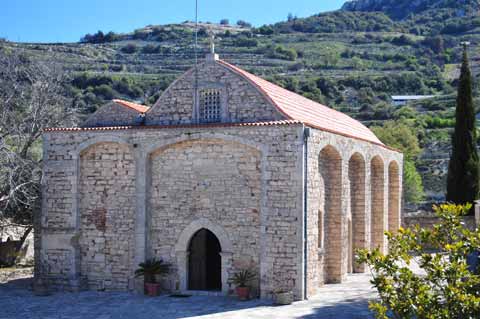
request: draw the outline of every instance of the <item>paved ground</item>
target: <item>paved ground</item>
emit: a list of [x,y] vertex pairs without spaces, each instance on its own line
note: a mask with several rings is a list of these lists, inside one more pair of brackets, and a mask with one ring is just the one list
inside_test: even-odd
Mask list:
[[289,306],[275,306],[265,301],[255,300],[240,302],[233,298],[197,296],[185,298],[174,298],[166,296],[151,298],[135,294],[123,293],[84,292],[78,293],[58,293],[45,297],[38,297],[33,295],[29,288],[31,278],[18,279],[0,285],[0,318],[43,319],[75,319],[79,318],[98,319],[144,319],[159,318],[163,319],[190,318],[271,319],[302,318],[362,319],[367,318],[374,318],[368,309],[368,300],[375,297],[375,293],[370,287],[368,275],[351,275],[346,283],[322,287],[319,294],[315,297],[307,301],[297,302]]

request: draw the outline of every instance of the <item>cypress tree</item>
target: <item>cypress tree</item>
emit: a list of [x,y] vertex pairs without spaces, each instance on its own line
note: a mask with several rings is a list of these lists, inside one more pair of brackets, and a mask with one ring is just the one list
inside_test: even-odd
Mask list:
[[475,115],[473,103],[472,88],[472,78],[468,60],[467,49],[466,44],[464,47],[463,60],[458,88],[455,131],[452,137],[452,152],[448,168],[447,187],[447,193],[446,197],[447,201],[458,204],[471,203],[478,199],[480,173],[479,159],[476,147],[477,136],[476,135]]

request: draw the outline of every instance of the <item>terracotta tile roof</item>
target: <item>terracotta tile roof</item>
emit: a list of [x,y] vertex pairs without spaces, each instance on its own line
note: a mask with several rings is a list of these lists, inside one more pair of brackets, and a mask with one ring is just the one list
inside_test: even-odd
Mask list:
[[149,110],[149,107],[142,105],[138,104],[123,100],[118,99],[114,99],[113,102],[114,102],[125,107],[132,109],[140,113],[144,113]]
[[218,62],[245,78],[260,90],[282,114],[284,114],[288,119],[300,121],[306,125],[322,130],[345,136],[370,142],[384,146],[384,144],[368,128],[358,121],[344,114],[306,98],[300,95],[287,90],[226,62],[222,60],[218,60]]
[[280,121],[257,122],[245,123],[220,123],[198,124],[190,124],[168,125],[154,125],[132,126],[122,126],[100,127],[83,127],[61,128],[46,128],[42,131],[47,132],[61,132],[84,131],[103,131],[122,130],[145,129],[164,129],[187,128],[206,128],[229,127],[250,127],[273,126],[292,125],[299,124],[303,124],[299,121],[293,120],[284,120]]

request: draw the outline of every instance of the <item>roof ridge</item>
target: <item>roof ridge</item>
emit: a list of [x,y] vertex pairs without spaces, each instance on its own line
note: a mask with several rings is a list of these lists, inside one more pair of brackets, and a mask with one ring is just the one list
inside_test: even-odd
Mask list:
[[[339,113],[343,115],[347,115],[346,114],[327,106],[315,101],[308,98],[302,95],[284,88],[280,86],[261,77],[249,72],[229,63],[223,60],[217,60],[220,62],[228,66],[236,69],[243,73],[247,73],[251,76],[256,78],[261,81],[263,81],[279,89],[287,92],[307,101],[312,102],[320,106],[327,108],[332,111],[335,112]],[[260,90],[264,91],[261,87]],[[276,102],[273,103],[277,104]]]
[[367,141],[380,145],[384,145],[369,128],[357,120],[339,111],[307,98],[297,93],[290,91],[260,77],[246,71],[223,60],[217,60],[218,63],[228,68],[243,77],[253,85],[285,116],[289,119],[298,120],[305,124],[321,130]]
[[120,105],[134,110],[141,113],[144,113],[150,109],[148,106],[143,105],[120,99],[113,99],[112,101]]

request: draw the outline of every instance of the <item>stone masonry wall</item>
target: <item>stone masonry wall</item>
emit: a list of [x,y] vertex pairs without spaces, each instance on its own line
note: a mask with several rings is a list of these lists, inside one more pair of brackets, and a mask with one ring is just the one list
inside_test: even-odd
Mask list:
[[135,166],[133,154],[127,145],[116,143],[99,143],[82,152],[80,156],[80,185],[79,189],[80,201],[80,242],[81,276],[88,282],[88,287],[92,289],[123,290],[127,289],[133,272],[135,211]]
[[[372,191],[372,182],[375,189],[382,189],[386,193],[388,189],[388,165],[392,162],[396,162],[399,168],[400,186],[403,162],[403,158],[401,154],[373,144],[317,130],[312,128],[308,142],[308,157],[307,168],[308,172],[307,195],[307,234],[308,238],[307,249],[307,296],[315,295],[317,287],[328,281],[342,281],[348,271],[360,272],[365,270],[358,266],[354,266],[351,254],[355,246],[362,246],[369,247],[371,241],[370,236]],[[383,183],[371,179],[370,163],[375,156],[379,156],[384,167]],[[333,240],[333,247],[338,247],[333,253],[341,258],[333,258],[333,262],[327,267],[328,250],[326,245]],[[386,221],[388,217],[388,210],[387,195],[381,204],[383,208],[382,212]],[[324,204],[328,197],[335,201],[328,205]],[[389,187],[401,191],[401,187]],[[330,222],[335,225],[331,230]],[[353,232],[349,237],[349,229]],[[385,224],[382,232],[387,229]]]
[[148,204],[151,216],[150,237],[150,255],[160,256],[165,260],[175,263],[175,251],[171,248],[177,241],[183,229],[199,218],[205,218],[215,222],[229,234],[233,247],[232,263],[233,267],[228,273],[231,277],[234,269],[252,269],[259,275],[261,249],[260,238],[261,164],[261,153],[254,148],[235,142],[227,142],[216,140],[202,140],[175,144],[152,154],[150,160],[151,180]]
[[[266,99],[255,87],[246,80],[241,77],[217,62],[210,61],[199,65],[198,72],[198,87],[200,91],[203,88],[214,88],[219,89],[226,93],[222,103],[226,110],[225,116],[221,122],[251,122],[281,120],[286,118],[273,106]],[[194,93],[195,73],[193,69],[186,73],[176,81],[167,89],[156,103],[146,114],[146,124],[186,124],[197,123],[193,117],[194,111]]]
[[[227,273],[237,270],[245,260],[259,263],[261,296],[268,297],[277,290],[293,290],[297,298],[302,297],[302,165],[303,125],[279,125],[275,126],[145,129],[131,129],[108,131],[45,132],[44,137],[45,158],[42,219],[41,226],[41,262],[48,265],[55,262],[62,271],[48,274],[52,282],[71,288],[89,274],[89,267],[99,267],[105,261],[104,273],[100,272],[104,286],[98,277],[89,281],[92,287],[110,289],[125,289],[128,281],[133,282],[132,270],[142,261],[150,257],[161,257],[175,249],[174,235],[182,231],[186,223],[183,219],[195,220],[206,219],[217,229],[224,229],[231,243],[235,245],[233,259],[239,261],[228,266]],[[162,184],[162,180],[175,183],[169,186],[168,196],[174,196],[173,190],[178,190],[179,201],[174,212],[185,214],[177,218],[170,209],[150,209],[148,203],[148,167],[151,153],[154,185]],[[222,178],[229,194],[193,202],[182,196],[179,190],[201,191],[210,185],[220,190],[220,185],[211,184],[214,175]],[[146,225],[152,225],[156,231],[168,233],[168,241],[150,238]],[[196,177],[187,180],[189,168],[201,175],[203,163],[206,165],[205,178]],[[175,172],[165,171],[159,164],[178,170]],[[163,196],[161,187],[157,192],[152,189],[154,196]],[[106,213],[105,228],[103,233],[103,219],[98,217]],[[201,152],[203,146],[209,151],[207,155]],[[218,172],[213,170],[212,163],[216,163]],[[236,170],[235,179],[229,170]],[[245,226],[252,221],[256,226]],[[53,257],[62,252],[62,258]],[[111,271],[112,279],[105,275]],[[133,213],[137,222],[133,223]],[[106,192],[108,199],[102,197]],[[193,180],[200,182],[197,186]]]
[[[278,125],[258,127],[205,127],[100,131],[49,132],[44,135],[45,160],[41,238],[41,261],[50,266],[50,278],[55,283],[71,285],[88,274],[83,256],[92,256],[90,265],[101,265],[105,257],[105,269],[112,270],[118,277],[90,280],[92,287],[111,289],[132,289],[133,271],[139,262],[151,257],[168,258],[178,271],[178,237],[198,221],[206,221],[232,244],[232,262],[224,265],[227,277],[250,261],[259,271],[261,297],[269,297],[278,290],[293,290],[297,299],[303,296],[303,251],[302,246],[303,184],[303,125]],[[307,183],[307,296],[313,295],[318,287],[333,273],[341,281],[349,269],[349,221],[354,219],[352,209],[365,210],[364,245],[370,245],[372,183],[377,183],[370,173],[372,159],[378,155],[384,167],[383,185],[375,185],[384,190],[384,224],[388,226],[388,190],[398,188],[389,186],[389,163],[397,161],[401,178],[402,155],[376,145],[313,129],[308,140]],[[338,198],[336,240],[329,224],[329,206],[324,202],[328,198]],[[341,251],[334,252],[341,258],[325,268],[327,243],[334,240]],[[106,182],[102,189],[113,196],[106,201],[102,197],[105,191],[98,190],[79,176],[96,176],[92,179]],[[77,189],[94,193],[91,200],[76,198]],[[358,160],[358,153],[366,165],[348,165],[353,156]],[[321,165],[321,152],[327,150],[333,162],[328,160]],[[106,155],[105,161],[83,161],[97,157],[93,153]],[[105,213],[105,242],[101,241],[103,222],[102,213]],[[113,223],[115,214],[121,214],[120,224]],[[364,193],[349,188],[360,189],[365,182]],[[117,238],[116,226],[123,230]],[[351,203],[364,200],[363,206]],[[88,236],[100,241],[93,244]],[[357,229],[351,225],[354,237]],[[116,240],[109,249],[104,247]]]

